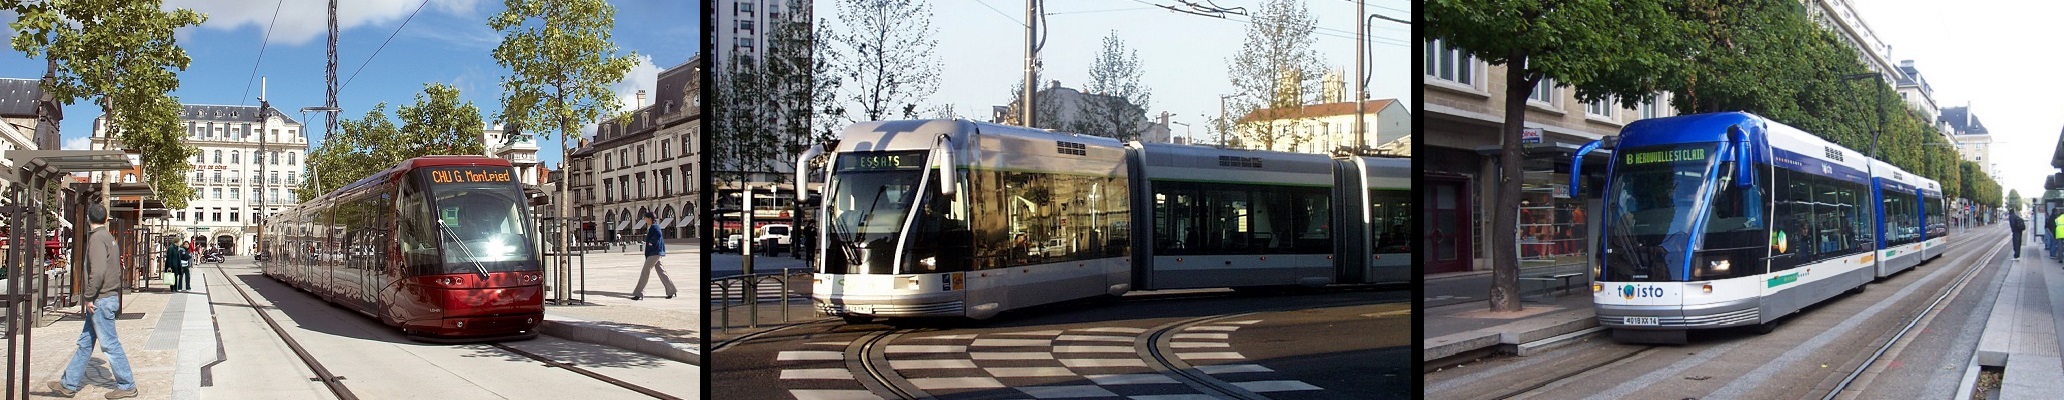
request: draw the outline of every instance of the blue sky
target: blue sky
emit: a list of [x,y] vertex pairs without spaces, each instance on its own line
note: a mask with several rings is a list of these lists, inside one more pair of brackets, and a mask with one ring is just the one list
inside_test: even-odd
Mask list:
[[[487,19],[505,8],[498,0],[350,0],[340,2],[339,81],[344,85],[339,92],[340,119],[357,119],[379,102],[388,102],[389,117],[399,105],[410,103],[425,83],[438,82],[460,87],[463,100],[474,102],[487,122],[500,107],[500,78],[508,72],[494,62],[490,52],[500,42],[500,34],[486,26]],[[323,105],[327,2],[316,0],[267,1],[211,0],[168,0],[165,6],[190,8],[211,15],[206,23],[183,31],[178,39],[193,61],[181,76],[182,86],[175,94],[186,104],[256,105],[260,87],[256,76],[268,76],[271,105],[308,124],[311,135],[322,136],[321,113],[300,114],[299,108]],[[615,0],[617,22],[612,34],[621,54],[638,53],[640,64],[625,81],[612,87],[626,100],[638,89],[653,90],[658,72],[685,62],[701,47],[700,9],[695,2],[668,0]],[[83,100],[67,107],[61,128],[67,148],[82,145],[100,111]],[[35,78],[43,74],[43,63],[10,49],[0,53],[0,77]],[[558,140],[542,140],[538,157],[548,166],[560,161]],[[396,36],[367,63],[391,33]],[[414,17],[396,34],[396,28],[414,12]],[[13,15],[0,15],[0,21],[13,22]],[[266,41],[268,25],[275,27]],[[263,60],[258,57],[263,42]]]
[[[1059,80],[1064,87],[1081,88],[1104,37],[1115,31],[1128,48],[1136,50],[1144,70],[1143,83],[1152,90],[1149,118],[1169,111],[1172,120],[1195,127],[1173,126],[1174,134],[1183,135],[1187,129],[1199,136],[1206,135],[1207,118],[1218,117],[1220,95],[1235,92],[1227,75],[1229,59],[1240,50],[1251,17],[1237,16],[1221,19],[1169,11],[1155,6],[1181,4],[1173,0],[1048,0],[1046,23],[1053,27],[1041,56],[1045,71],[1042,80]],[[1024,0],[931,0],[932,22],[938,44],[933,55],[942,63],[940,90],[921,103],[923,109],[950,104],[961,117],[988,120],[991,107],[1011,100],[1010,88],[1022,78]],[[1370,25],[1370,99],[1396,99],[1409,104],[1416,82],[1411,63],[1410,25],[1378,20]],[[1354,71],[1357,23],[1355,0],[1306,0],[1306,10],[1319,20],[1313,43],[1329,69],[1350,74]],[[1367,13],[1410,20],[1413,2],[1405,0],[1368,0]],[[1214,5],[1259,10],[1265,0],[1213,0]],[[817,1],[816,17],[837,22],[836,1]]]

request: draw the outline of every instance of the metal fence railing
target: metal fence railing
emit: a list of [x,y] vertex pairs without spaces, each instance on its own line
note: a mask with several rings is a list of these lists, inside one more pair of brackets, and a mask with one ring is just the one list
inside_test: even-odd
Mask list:
[[[779,315],[778,324],[792,321],[791,307],[799,300],[807,304],[809,294],[807,290],[812,276],[807,269],[785,268],[778,272],[759,273],[730,276],[712,279],[708,283],[712,294],[711,307],[719,314],[715,328],[722,331],[735,327],[755,328],[763,321],[759,313],[766,302],[778,303]],[[741,327],[732,317],[733,309],[743,307],[746,318]],[[805,309],[814,315],[814,309]]]

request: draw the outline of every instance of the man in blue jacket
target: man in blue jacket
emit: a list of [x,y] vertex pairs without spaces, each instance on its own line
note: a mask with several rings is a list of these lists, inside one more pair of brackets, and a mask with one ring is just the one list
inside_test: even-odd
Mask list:
[[655,270],[658,272],[659,278],[666,291],[666,298],[671,299],[676,295],[676,288],[660,265],[660,260],[665,252],[661,229],[657,227],[654,215],[649,211],[643,213],[642,218],[647,226],[645,241],[645,259],[640,278],[630,297],[633,300],[641,300],[643,291],[650,276]]

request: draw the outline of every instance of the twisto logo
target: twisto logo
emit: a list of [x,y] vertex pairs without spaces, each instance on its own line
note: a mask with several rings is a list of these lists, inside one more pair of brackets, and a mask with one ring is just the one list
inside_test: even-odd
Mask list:
[[1649,297],[1659,298],[1664,297],[1665,290],[1659,287],[1647,286],[1642,286],[1638,287],[1634,285],[1629,284],[1623,286],[1620,290],[1621,296],[1625,299],[1632,300],[1638,297],[1643,298],[1651,298]]

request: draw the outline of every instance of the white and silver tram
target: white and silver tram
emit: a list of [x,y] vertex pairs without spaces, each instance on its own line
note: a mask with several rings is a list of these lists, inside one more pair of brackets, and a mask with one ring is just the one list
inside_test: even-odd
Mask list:
[[[1794,128],[1750,114],[1737,112],[1691,115],[1636,121],[1623,129],[1609,166],[1597,278],[1593,286],[1597,319],[1620,340],[1632,342],[1684,342],[1686,330],[1742,326],[1772,329],[1777,319],[1940,255],[1926,243],[1944,243],[1947,230],[1930,228],[1941,223],[1939,185]],[[1577,157],[1596,148],[1596,142],[1579,150]]]
[[[850,126],[832,148],[826,164],[813,296],[819,311],[856,322],[878,317],[954,316],[984,319],[1005,310],[1139,290],[1403,281],[1408,255],[1379,253],[1363,243],[1386,243],[1402,251],[1403,231],[1409,210],[1408,160],[1333,159],[1320,155],[1119,142],[1112,139],[957,120],[867,122]],[[1386,202],[1381,205],[1340,207],[1343,191]],[[1363,172],[1348,179],[1352,185],[1335,185],[1334,170]],[[1335,235],[1344,222],[1358,234]],[[1380,180],[1366,179],[1375,174],[1396,174]]]

